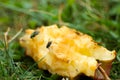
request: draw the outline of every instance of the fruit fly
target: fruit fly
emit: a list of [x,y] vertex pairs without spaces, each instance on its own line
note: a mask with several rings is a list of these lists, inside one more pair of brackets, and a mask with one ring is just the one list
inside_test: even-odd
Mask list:
[[30,38],[32,38],[39,34],[39,31],[35,31],[31,34]]
[[46,48],[49,48],[52,42],[53,41],[49,41],[46,46]]

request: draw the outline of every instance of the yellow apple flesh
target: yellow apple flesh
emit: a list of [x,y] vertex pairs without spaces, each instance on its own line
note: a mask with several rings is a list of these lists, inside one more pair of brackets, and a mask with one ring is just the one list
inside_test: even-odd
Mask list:
[[[100,63],[103,68],[109,75],[110,68],[108,67],[111,67],[111,64],[115,57],[115,51],[110,51],[103,47],[97,44],[92,38],[92,37],[86,34],[84,34],[73,29],[71,29],[65,26],[63,26],[59,28],[55,25],[50,25],[52,26],[42,26],[42,27],[35,30],[29,29],[26,30],[25,34],[20,40],[20,45],[26,49],[26,54],[31,57],[38,63],[38,67],[45,70],[48,70],[50,73],[68,77],[72,80],[73,79],[80,74],[84,74],[87,76],[94,77],[99,64]],[[99,76],[98,74],[97,76]]]

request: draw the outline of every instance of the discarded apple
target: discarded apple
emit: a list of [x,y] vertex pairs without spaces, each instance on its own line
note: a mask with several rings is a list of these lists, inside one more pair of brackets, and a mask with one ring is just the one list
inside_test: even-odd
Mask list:
[[73,79],[80,74],[84,74],[84,75],[92,77],[95,79],[107,79],[108,76],[106,75],[109,75],[111,64],[114,59],[116,55],[114,54],[117,52],[113,51],[110,51],[103,47],[97,44],[91,37],[86,34],[84,34],[73,29],[71,29],[65,26],[63,26],[59,28],[55,25],[51,25],[53,26],[42,26],[42,27],[35,30],[30,29],[26,30],[26,32],[24,36],[20,39],[20,43],[26,50],[26,55],[30,56],[31,57],[38,63],[38,67],[42,69],[47,70],[51,73],[53,74],[57,74],[63,76],[68,77],[72,80]]

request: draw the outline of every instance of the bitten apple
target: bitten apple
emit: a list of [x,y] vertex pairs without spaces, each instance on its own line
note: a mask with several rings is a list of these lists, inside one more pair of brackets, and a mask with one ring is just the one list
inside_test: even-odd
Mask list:
[[[104,72],[108,74],[109,74],[112,61],[113,61],[116,55],[114,54],[117,53],[113,50],[114,51],[110,51],[103,47],[99,45],[93,40],[91,36],[82,33],[73,29],[71,29],[65,26],[63,26],[59,28],[55,25],[50,25],[52,26],[43,26],[35,30],[29,29],[28,28],[25,32],[25,34],[20,40],[20,45],[26,49],[26,55],[30,56],[31,57],[38,63],[38,67],[44,70],[48,70],[49,72],[53,74],[57,74],[63,76],[68,77],[72,80],[73,79],[80,74],[84,74],[87,76],[94,77],[92,78],[99,79],[105,79],[105,77],[103,73],[102,75],[101,68],[106,71]],[[99,66],[101,67],[99,70]],[[99,65],[100,64],[102,65]]]

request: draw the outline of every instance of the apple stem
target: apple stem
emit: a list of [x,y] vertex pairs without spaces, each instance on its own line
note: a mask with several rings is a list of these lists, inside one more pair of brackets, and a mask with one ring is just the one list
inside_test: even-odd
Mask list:
[[101,66],[98,66],[98,68],[103,75],[105,79],[106,80],[111,80],[104,70]]

